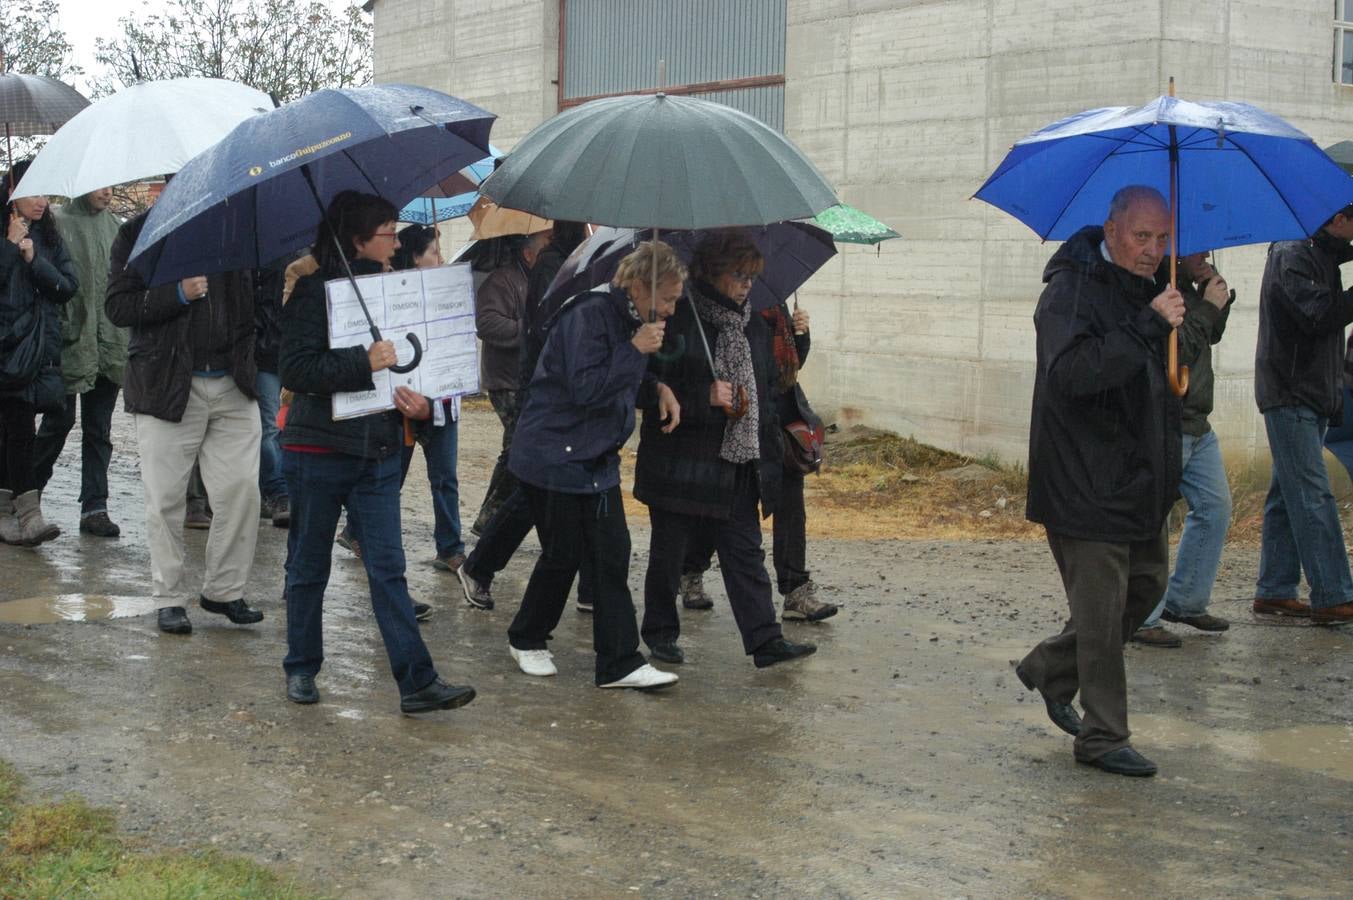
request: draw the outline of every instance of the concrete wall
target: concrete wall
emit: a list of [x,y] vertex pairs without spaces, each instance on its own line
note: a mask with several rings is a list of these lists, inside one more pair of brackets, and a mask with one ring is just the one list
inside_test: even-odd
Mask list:
[[[1283,115],[1323,145],[1352,137],[1353,89],[1331,81],[1332,9],[1327,0],[1163,0],[1145,5],[1109,0],[788,0],[785,130],[835,184],[842,199],[886,221],[905,236],[877,249],[846,246],[799,296],[813,316],[814,350],[803,377],[815,405],[844,423],[869,423],[963,452],[1024,459],[1033,375],[1033,311],[1044,263],[1054,250],[1005,214],[969,198],[1017,138],[1071,112],[1097,106],[1143,102],[1164,92],[1167,77],[1175,74],[1181,97],[1246,100]],[[375,0],[375,65],[377,81],[414,81],[449,91],[499,113],[493,141],[503,149],[555,111],[558,33],[557,0]],[[1228,451],[1248,454],[1267,446],[1252,400],[1252,365],[1262,248],[1245,248],[1218,253],[1217,263],[1239,294],[1226,340],[1215,350],[1218,375],[1216,426]]]

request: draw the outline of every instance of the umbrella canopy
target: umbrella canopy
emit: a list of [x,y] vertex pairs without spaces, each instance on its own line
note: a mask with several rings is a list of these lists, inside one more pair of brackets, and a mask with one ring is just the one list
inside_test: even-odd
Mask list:
[[243,120],[273,108],[269,95],[237,82],[211,78],[182,78],[135,84],[84,109],[61,128],[41,150],[19,186],[32,194],[78,197],[98,189],[179,171],[190,159],[215,144]]
[[502,206],[549,218],[637,228],[687,229],[766,224],[783,220],[808,218],[837,203],[834,191],[812,163],[785,137],[753,117],[726,106],[689,97],[660,94],[604,98],[574,107],[544,122],[525,137],[481,187],[482,193]]
[[[799,222],[782,222],[769,225],[744,229],[765,258],[765,269],[754,282],[748,299],[754,310],[766,309],[788,298],[837,252],[829,233],[811,224]],[[569,256],[551,284],[541,305],[554,308],[552,300],[565,299],[605,283],[613,277],[621,260],[650,236],[643,230],[601,227]],[[662,235],[683,261],[689,264],[703,233],[699,231],[677,231]]]
[[0,118],[7,136],[29,136],[55,133],[59,128],[86,107],[90,105],[90,101],[69,85],[50,77],[3,72],[0,76]]
[[438,91],[407,85],[391,84],[350,89],[326,89],[240,123],[221,141],[183,167],[152,208],[129,261],[152,286],[199,274],[259,267],[314,241],[326,207],[336,194],[349,189],[378,194],[399,208],[440,180],[488,154],[488,135],[494,116],[483,109]]
[[1353,141],[1341,141],[1324,149],[1326,154],[1345,171],[1353,175]]
[[409,202],[400,211],[397,219],[401,222],[428,225],[466,216],[479,198],[478,192],[469,192],[453,197],[417,197]]
[[827,231],[835,242],[874,245],[883,241],[900,237],[899,233],[878,220],[860,210],[845,204],[839,204],[820,213],[811,220],[813,224]]
[[474,227],[472,238],[482,240],[512,235],[529,235],[552,228],[554,222],[518,210],[503,208],[486,197],[480,197],[467,214]]
[[1115,191],[1132,183],[1150,186],[1169,197],[1173,159],[1178,188],[1175,230],[1178,256],[1230,246],[1308,237],[1353,199],[1353,181],[1308,136],[1278,117],[1248,104],[1233,102],[1193,102],[1164,95],[1141,107],[1111,107],[1086,111],[1056,122],[1018,141],[975,196],[1015,216],[1045,239],[1065,240],[1085,225],[1103,222]]

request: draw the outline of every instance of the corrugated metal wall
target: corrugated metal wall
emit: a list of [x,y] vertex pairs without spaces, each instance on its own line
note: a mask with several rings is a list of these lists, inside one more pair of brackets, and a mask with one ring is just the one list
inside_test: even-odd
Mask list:
[[[563,99],[627,93],[658,86],[658,60],[666,59],[666,85],[692,84],[784,74],[787,0],[565,0]],[[783,88],[720,92],[709,97],[747,111],[779,129],[783,123]]]
[[690,94],[690,96],[723,104],[747,113],[779,131],[784,130],[784,85],[772,85],[754,88]]

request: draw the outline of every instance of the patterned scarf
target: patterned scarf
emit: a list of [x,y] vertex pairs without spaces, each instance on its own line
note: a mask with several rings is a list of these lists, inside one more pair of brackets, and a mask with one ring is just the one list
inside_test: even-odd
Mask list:
[[777,370],[776,389],[778,395],[789,391],[797,383],[797,376],[801,363],[798,354],[790,319],[786,314],[784,304],[778,304],[763,311],[761,315],[771,328],[773,336],[773,352]]
[[749,403],[746,414],[740,418],[727,420],[720,455],[722,459],[737,464],[759,459],[759,400],[750,344],[745,331],[750,319],[750,302],[736,309],[731,309],[713,298],[718,293],[704,284],[691,290],[696,312],[700,319],[719,329],[714,349],[714,363],[718,378],[732,384],[735,396],[739,387],[746,389]]

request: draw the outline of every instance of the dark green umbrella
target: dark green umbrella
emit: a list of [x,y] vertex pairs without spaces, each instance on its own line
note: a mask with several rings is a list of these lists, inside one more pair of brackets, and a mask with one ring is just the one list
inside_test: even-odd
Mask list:
[[1325,153],[1345,171],[1353,175],[1353,141],[1342,141],[1325,148]]
[[525,211],[547,218],[633,228],[688,229],[759,225],[811,217],[838,202],[830,185],[801,151],[780,133],[751,116],[723,105],[689,97],[658,94],[600,99],[572,108],[543,123],[523,138],[479,190],[501,206]]
[[829,232],[836,243],[850,243],[875,245],[883,241],[900,237],[899,233],[878,220],[860,210],[845,204],[839,204],[820,213],[811,220],[813,224]]

